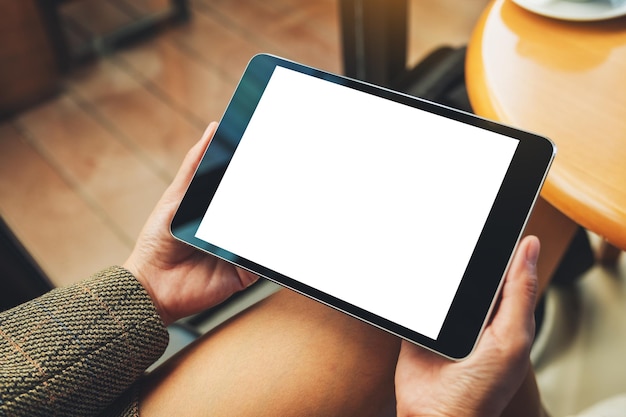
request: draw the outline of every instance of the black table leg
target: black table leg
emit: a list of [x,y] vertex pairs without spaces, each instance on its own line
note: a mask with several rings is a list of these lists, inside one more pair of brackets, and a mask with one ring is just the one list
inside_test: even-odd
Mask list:
[[350,77],[385,86],[389,86],[406,71],[407,47],[407,13],[408,7],[407,0],[341,0],[339,4],[340,12],[343,54],[344,74]]

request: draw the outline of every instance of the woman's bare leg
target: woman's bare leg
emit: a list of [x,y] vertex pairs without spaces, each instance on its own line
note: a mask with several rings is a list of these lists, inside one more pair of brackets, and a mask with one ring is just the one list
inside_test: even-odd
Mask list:
[[[381,410],[394,401],[393,379],[400,342],[398,338],[288,290],[283,290],[248,310],[191,346],[152,374],[141,401],[141,417],[181,415],[192,416],[312,416],[379,416]],[[541,200],[526,233],[538,235],[542,242],[542,256],[538,265],[540,293],[544,291],[575,229],[575,225]],[[543,412],[533,369],[529,369],[527,377],[504,416],[539,416]]]
[[380,416],[380,411],[394,401],[394,374],[400,343],[398,338],[288,290],[282,290],[238,316],[187,349],[150,375],[150,382],[141,399],[141,417],[182,415],[189,416],[317,416]]

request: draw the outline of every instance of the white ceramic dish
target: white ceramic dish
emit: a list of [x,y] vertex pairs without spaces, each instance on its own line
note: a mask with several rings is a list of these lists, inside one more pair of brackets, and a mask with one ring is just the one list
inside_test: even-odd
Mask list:
[[577,21],[592,21],[610,19],[626,15],[626,0],[592,0],[586,1],[582,0],[511,0],[515,3],[528,10],[541,15],[557,19]]

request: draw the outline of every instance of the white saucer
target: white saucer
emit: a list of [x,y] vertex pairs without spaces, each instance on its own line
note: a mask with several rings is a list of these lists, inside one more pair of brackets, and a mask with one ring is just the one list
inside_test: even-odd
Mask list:
[[564,0],[512,0],[513,2],[526,9],[535,13],[549,17],[566,20],[581,21],[591,21],[608,19],[626,15],[626,0],[592,0],[586,1]]

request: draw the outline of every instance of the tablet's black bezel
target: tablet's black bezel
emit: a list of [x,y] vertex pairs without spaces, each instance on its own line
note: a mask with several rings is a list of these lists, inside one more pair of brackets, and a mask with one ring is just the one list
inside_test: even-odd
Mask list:
[[[212,141],[203,158],[172,222],[172,234],[177,238],[200,249],[241,266],[276,282],[415,343],[419,344],[450,358],[462,359],[472,351],[492,307],[510,260],[555,154],[555,147],[551,141],[543,137],[500,124],[457,110],[369,84],[325,72],[274,56],[261,54],[251,60],[226,110]],[[512,161],[444,323],[438,338],[434,340],[306,285],[293,278],[282,275],[195,237],[196,230],[243,135],[276,65],[284,67],[335,83],[402,103],[435,114],[518,139],[519,143]]]

